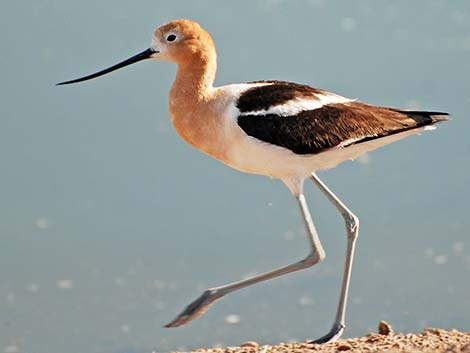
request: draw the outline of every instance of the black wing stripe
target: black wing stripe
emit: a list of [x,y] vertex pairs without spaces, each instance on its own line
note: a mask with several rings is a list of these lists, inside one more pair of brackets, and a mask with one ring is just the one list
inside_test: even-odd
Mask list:
[[280,81],[256,81],[248,83],[266,83],[269,85],[256,86],[249,89],[241,95],[237,103],[237,107],[241,113],[251,112],[263,110],[266,110],[273,106],[281,105],[295,98],[303,98],[307,97],[313,99],[319,99],[315,97],[318,95],[325,94],[325,91],[313,88],[309,86],[295,83]]

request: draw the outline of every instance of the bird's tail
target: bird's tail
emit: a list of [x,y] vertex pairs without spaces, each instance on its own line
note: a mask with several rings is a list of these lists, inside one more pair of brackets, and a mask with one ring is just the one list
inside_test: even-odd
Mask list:
[[400,109],[391,109],[397,112],[405,114],[412,117],[414,116],[418,116],[425,119],[424,123],[425,124],[423,125],[436,123],[451,120],[449,116],[449,113],[446,112],[428,111],[406,110]]

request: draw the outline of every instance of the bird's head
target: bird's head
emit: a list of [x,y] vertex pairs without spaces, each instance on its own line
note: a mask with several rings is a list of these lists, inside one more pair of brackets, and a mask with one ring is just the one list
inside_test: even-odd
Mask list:
[[211,36],[196,22],[189,20],[175,20],[161,26],[155,30],[152,38],[151,49],[155,52],[151,58],[174,62],[180,65],[184,65],[192,62],[194,58],[201,59],[213,55],[215,50]]
[[58,85],[70,84],[92,79],[103,75],[129,65],[146,59],[163,60],[173,62],[181,66],[191,65],[195,60],[204,61],[214,60],[216,55],[214,45],[211,36],[197,23],[193,21],[181,19],[172,21],[161,26],[156,29],[153,34],[150,48],[130,58],[99,72],[76,79],[59,83]]

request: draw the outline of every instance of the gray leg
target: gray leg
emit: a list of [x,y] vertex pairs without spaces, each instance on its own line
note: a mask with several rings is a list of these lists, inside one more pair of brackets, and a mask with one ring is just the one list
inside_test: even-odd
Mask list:
[[355,245],[359,230],[359,220],[338,197],[334,195],[324,183],[323,183],[314,172],[311,176],[311,180],[315,183],[332,204],[341,214],[345,221],[347,238],[347,246],[343,277],[337,311],[334,323],[330,331],[324,336],[312,342],[314,343],[323,343],[337,340],[343,333],[345,326],[345,313],[349,286],[351,274],[351,269],[354,255]]
[[325,253],[320,241],[309,212],[304,195],[296,196],[303,218],[310,242],[311,250],[307,257],[293,264],[268,272],[256,276],[251,278],[222,286],[208,289],[198,298],[187,306],[183,312],[178,317],[164,327],[177,327],[188,323],[206,311],[212,303],[229,293],[254,284],[280,276],[292,272],[310,267],[322,261],[325,257]]

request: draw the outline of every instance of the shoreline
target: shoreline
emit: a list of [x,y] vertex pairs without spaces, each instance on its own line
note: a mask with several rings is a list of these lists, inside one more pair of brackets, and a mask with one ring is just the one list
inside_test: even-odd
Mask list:
[[[396,333],[388,323],[381,321],[378,326],[378,333],[371,333],[365,336],[361,337],[346,339],[341,339],[335,342],[324,344],[312,344],[305,342],[281,343],[277,345],[258,345],[258,343],[253,341],[243,343],[239,346],[235,347],[215,348],[206,349],[202,348],[190,351],[196,353],[315,353],[331,353],[336,352],[359,353],[373,353],[377,352],[398,353],[470,353],[470,332],[460,332],[456,330],[451,330],[447,331],[442,329],[428,328],[420,333]],[[173,353],[183,353],[181,352],[170,352]]]

